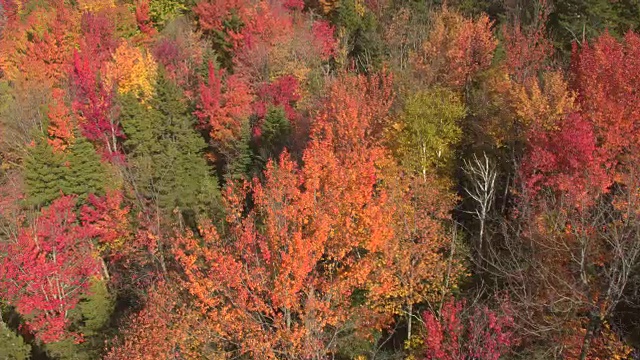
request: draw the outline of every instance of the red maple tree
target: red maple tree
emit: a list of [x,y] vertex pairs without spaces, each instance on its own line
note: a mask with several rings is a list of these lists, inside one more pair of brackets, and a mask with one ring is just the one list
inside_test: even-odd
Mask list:
[[74,334],[67,329],[69,322],[68,314],[76,305],[89,286],[90,279],[99,275],[99,264],[90,237],[85,228],[78,223],[74,212],[75,198],[71,196],[63,196],[41,211],[38,217],[29,225],[21,228],[16,238],[0,245],[2,252],[6,254],[1,260],[0,275],[3,296],[23,316],[29,329],[35,333],[36,337],[46,343],[56,341],[66,337],[73,336],[80,340],[79,334]]
[[209,129],[212,139],[218,147],[223,148],[240,137],[243,122],[247,121],[251,111],[251,104],[253,97],[249,87],[239,75],[227,75],[225,70],[216,70],[212,62],[209,62],[208,67],[209,73],[207,82],[201,82],[199,89],[200,97],[195,114],[203,127]]
[[81,53],[75,52],[73,63],[73,69],[71,76],[74,94],[72,107],[79,118],[79,127],[86,138],[99,144],[105,156],[112,159],[118,158],[120,154],[119,139],[123,138],[124,134],[116,116],[112,113],[114,93],[99,76],[99,69],[88,53]]
[[574,74],[574,85],[577,91],[583,115],[593,126],[600,153],[603,157],[602,164],[613,174],[617,174],[617,180],[621,180],[619,175],[629,170],[629,165],[638,160],[640,145],[640,136],[637,130],[640,125],[640,71],[640,35],[632,32],[627,33],[622,43],[606,32],[591,43],[580,48],[574,46],[572,70]]
[[450,298],[442,307],[438,316],[430,312],[424,312],[424,320],[427,333],[425,338],[426,360],[457,360],[466,358],[489,360],[497,360],[503,355],[515,344],[514,329],[514,321],[505,306],[502,312],[493,311],[485,306],[477,305],[470,309],[466,305],[466,301],[457,301]]
[[57,88],[52,91],[53,102],[49,105],[49,111],[47,115],[49,119],[48,132],[49,137],[48,141],[54,150],[55,151],[63,151],[72,143],[74,136],[74,125],[72,121],[70,109],[66,106],[64,98],[65,94],[63,90]]

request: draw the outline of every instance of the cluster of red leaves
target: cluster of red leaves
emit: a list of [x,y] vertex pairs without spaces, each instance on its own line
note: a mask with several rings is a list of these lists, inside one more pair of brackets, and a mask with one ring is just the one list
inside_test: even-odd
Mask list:
[[181,48],[175,40],[163,38],[158,41],[153,49],[154,58],[163,65],[169,74],[175,75],[176,72],[187,59]]
[[289,75],[285,75],[270,83],[265,83],[259,86],[256,92],[257,99],[254,104],[254,113],[261,119],[265,117],[269,106],[282,106],[285,112],[287,119],[294,124],[298,116],[295,107],[295,102],[300,99],[299,90],[299,84],[297,79],[293,76]]
[[249,87],[240,76],[235,74],[227,76],[225,70],[216,70],[210,61],[208,71],[208,81],[200,83],[199,92],[200,97],[195,114],[204,128],[209,129],[211,137],[218,146],[224,147],[240,137],[243,123],[251,113],[251,104],[253,97]]
[[96,68],[101,68],[103,64],[110,60],[113,53],[117,47],[119,42],[115,36],[115,21],[105,12],[96,13],[90,12],[86,12],[82,14],[81,23],[81,29],[82,35],[79,41],[79,48],[81,53],[85,55],[91,61],[95,64]]
[[321,58],[324,60],[328,60],[332,56],[336,55],[337,49],[337,45],[336,41],[334,37],[335,30],[333,26],[327,21],[323,20],[318,20],[313,23],[312,28],[312,32],[316,43],[315,47],[320,49]]
[[[586,358],[596,360],[629,358],[632,354],[632,350],[609,324],[605,322],[601,327],[598,334],[591,341],[590,347]],[[583,319],[581,320],[575,320],[566,325],[567,329],[571,329],[558,338],[553,340],[564,345],[562,354],[565,358],[572,359],[579,359],[581,355],[584,342],[585,333],[587,332],[588,322]]]
[[425,341],[427,360],[458,360],[467,358],[489,360],[498,360],[515,342],[513,329],[514,321],[507,311],[499,313],[484,306],[477,305],[472,308],[468,308],[465,301],[458,301],[451,299],[444,303],[438,316],[430,312],[426,312],[423,316],[427,333]]
[[[282,63],[293,61],[300,62],[325,61],[335,54],[337,46],[334,37],[334,28],[327,22],[322,20],[312,21],[302,16],[296,15],[304,6],[303,1],[260,1],[250,4],[235,0],[201,1],[193,10],[198,17],[200,26],[204,31],[212,31],[230,43],[233,50],[236,73],[242,73],[252,84],[267,81],[262,73],[264,65],[274,61]],[[225,28],[225,21],[230,19],[233,15],[243,24],[240,29]],[[287,57],[287,53],[294,56]]]
[[610,180],[602,167],[592,126],[580,113],[572,113],[565,117],[557,129],[552,130],[540,128],[533,129],[528,132],[528,142],[529,148],[525,158],[523,159],[521,171],[527,188],[535,193],[544,187],[548,187],[566,195],[570,202],[586,204],[596,194],[603,193],[610,184]]
[[69,332],[66,327],[69,323],[68,314],[76,305],[88,288],[90,279],[99,275],[99,265],[87,229],[76,221],[74,210],[76,199],[70,196],[63,196],[52,203],[50,207],[43,209],[31,226],[21,228],[15,240],[0,245],[4,255],[0,268],[0,281],[2,285],[2,294],[16,310],[26,318],[26,323],[30,330],[34,332],[37,338],[47,343],[71,336],[78,336]]
[[544,70],[548,60],[553,54],[554,49],[552,44],[546,35],[547,30],[546,25],[551,9],[546,0],[540,1],[540,9],[535,19],[531,25],[527,27],[523,27],[519,19],[515,19],[512,24],[502,26],[502,34],[504,38],[503,45],[505,48],[505,65],[509,73],[516,82],[523,83],[531,76],[536,76],[540,70]]
[[[383,131],[389,126],[389,111],[394,101],[393,77],[390,73],[383,71],[368,77],[360,76],[343,76],[328,86],[328,98],[323,104],[319,115],[315,120],[312,131],[313,137],[322,136],[331,139],[335,146],[349,148],[364,141],[370,144],[375,144],[379,141]],[[346,99],[343,101],[335,101],[331,99]]]
[[192,81],[195,77],[191,62],[198,63],[202,61],[201,56],[191,53],[186,48],[183,38],[173,39],[161,38],[155,45],[152,50],[153,55],[157,62],[162,65],[168,77],[174,81],[178,85],[183,88],[187,97],[191,98],[194,92],[192,85]]
[[155,35],[156,31],[155,27],[154,27],[150,17],[149,10],[149,0],[142,0],[138,2],[136,7],[135,12],[136,21],[140,30],[141,31],[148,36],[152,36]]
[[[620,42],[606,32],[592,43],[585,45],[582,49],[574,48],[572,69],[575,77],[574,82],[583,115],[593,126],[602,159],[601,165],[614,174],[628,172],[632,163],[638,160],[637,155],[640,149],[640,135],[637,130],[640,123],[640,109],[637,105],[640,101],[640,35],[630,32],[624,37],[624,41]],[[615,180],[621,180],[618,175]]]
[[116,24],[106,9],[97,13],[87,12],[82,15],[81,24],[81,39],[79,43],[79,50],[75,51],[71,65],[70,74],[72,98],[72,108],[78,119],[78,125],[83,136],[95,143],[106,158],[113,160],[121,156],[118,142],[124,135],[113,110],[114,89],[108,87],[102,76],[106,65],[119,43],[115,36]]
[[293,35],[293,28],[294,20],[290,13],[278,2],[259,1],[253,6],[249,6],[245,7],[245,13],[243,19],[244,26],[238,34],[232,34],[236,56],[242,57],[241,52],[261,46],[276,46],[281,43],[283,38]]
[[0,46],[2,50],[1,61],[4,72],[10,79],[24,78],[49,85],[55,85],[64,79],[68,71],[76,39],[78,20],[78,16],[64,5],[63,1],[51,1],[51,9],[38,8],[24,16],[10,16],[3,30],[3,36]]
[[640,74],[638,74],[640,37],[633,33],[628,33],[622,43],[606,33],[593,41],[593,45],[585,45],[582,49],[574,48],[572,70],[574,74],[573,85],[577,92],[579,107],[563,117],[558,123],[548,127],[541,123],[534,123],[528,132],[527,139],[529,149],[521,165],[526,187],[535,193],[543,187],[549,187],[566,195],[575,203],[583,203],[606,191],[613,181],[625,182],[626,175],[632,172],[640,142],[636,129],[640,123],[640,109],[636,106],[640,100]]
[[283,7],[288,10],[291,11],[302,11],[305,5],[303,0],[284,0],[283,3]]
[[15,20],[15,16],[17,15],[18,9],[19,4],[14,0],[0,0],[0,6],[2,7],[3,11],[3,15],[6,17],[8,21],[12,21]]
[[99,78],[95,62],[86,53],[76,53],[74,56],[72,78],[74,94],[72,106],[79,119],[78,123],[83,135],[88,139],[100,145],[104,155],[111,158],[119,155],[118,139],[124,138],[124,134],[115,116],[112,115],[114,90],[107,88],[106,83]]
[[[28,43],[27,51],[25,57],[36,63],[37,68],[40,72],[44,72],[45,76],[52,79],[61,79],[67,74],[68,68],[72,54],[73,44],[73,39],[69,39],[69,35],[74,33],[73,29],[76,25],[76,19],[73,18],[71,13],[62,4],[56,8],[55,16],[50,27],[50,31],[43,33],[41,37],[37,37]],[[32,68],[36,72],[36,67]]]
[[88,196],[87,203],[81,208],[80,217],[87,231],[95,240],[98,252],[105,261],[103,270],[107,272],[107,266],[112,273],[108,274],[111,284],[118,287],[133,287],[137,290],[144,289],[150,286],[156,276],[153,272],[157,270],[156,263],[159,253],[160,248],[167,245],[165,242],[166,238],[160,231],[158,224],[160,220],[148,204],[132,219],[131,204],[126,201],[123,191],[109,190],[105,196],[99,197],[92,195]]
[[129,238],[130,231],[127,216],[130,210],[128,206],[123,206],[123,194],[119,191],[111,191],[102,197],[98,197],[92,194],[87,198],[87,205],[83,206],[81,213],[81,218],[91,236],[97,239],[99,245],[107,247],[112,253],[109,255],[118,257],[127,255],[121,251],[123,241]]
[[127,322],[128,326],[122,335],[121,344],[112,348],[104,358],[106,360],[149,360],[179,358],[180,354],[177,350],[180,345],[184,345],[184,329],[179,325],[184,322],[183,316],[179,312],[179,308],[176,302],[176,296],[175,289],[163,282],[161,282],[148,289],[148,297],[145,302],[144,308],[139,312],[130,316]]
[[240,16],[242,20],[244,12],[249,6],[244,0],[206,0],[198,3],[193,9],[194,14],[197,16],[199,25],[203,30],[208,31],[220,32],[224,30],[223,23],[234,14]]

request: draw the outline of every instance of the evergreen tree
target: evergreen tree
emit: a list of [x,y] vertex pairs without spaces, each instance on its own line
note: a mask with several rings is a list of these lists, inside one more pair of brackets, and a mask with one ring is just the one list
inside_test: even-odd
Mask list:
[[291,132],[291,125],[282,106],[275,107],[271,107],[268,111],[262,126],[262,134],[265,144],[272,155],[277,155],[285,145],[286,140],[288,139]]
[[260,143],[258,147],[257,152],[262,163],[260,167],[264,168],[268,160],[273,158],[277,158],[286,145],[291,133],[291,125],[282,106],[269,107],[261,127],[261,134]]
[[203,156],[203,152],[206,145],[204,140],[194,128],[196,121],[180,89],[161,72],[155,88],[155,96],[146,104],[142,104],[128,94],[121,97],[121,120],[127,139],[124,144],[134,181],[138,189],[146,198],[154,201],[162,211],[168,214],[177,208],[184,214],[191,213],[198,213],[215,208],[219,198],[219,191],[217,181]]
[[13,360],[26,360],[30,358],[31,348],[27,343],[26,345],[22,337],[7,327],[7,326],[0,318],[0,359]]
[[244,122],[243,125],[240,138],[232,145],[233,152],[233,156],[230,157],[226,165],[225,177],[230,180],[249,179],[253,177],[254,166],[253,166],[255,157],[251,145],[252,145],[251,132],[249,122]]
[[68,187],[64,194],[74,194],[79,195],[79,201],[84,201],[89,194],[104,195],[105,186],[104,181],[106,176],[106,172],[102,164],[94,146],[83,136],[77,136],[75,142],[71,145],[68,157],[69,169],[67,184]]
[[25,170],[24,174],[27,199],[26,200],[27,205],[36,206],[36,207],[46,205],[55,199],[60,196],[60,192],[67,190],[66,181],[68,177],[69,170],[65,163],[65,155],[62,153],[54,153],[52,148],[45,139],[41,139],[35,147],[31,148],[24,164]]
[[30,206],[39,207],[48,205],[52,201],[59,197],[61,193],[68,195],[78,195],[80,203],[90,194],[100,195],[104,193],[104,181],[106,173],[92,144],[85,138],[77,133],[75,142],[70,146],[67,152],[55,152],[44,137],[39,140],[35,147],[31,148],[28,156],[25,160],[25,181],[27,197],[26,204]]
[[271,106],[268,110],[260,126],[260,136],[256,139],[251,136],[251,126],[249,122],[244,122],[240,138],[231,146],[232,150],[226,163],[225,174],[225,179],[236,180],[242,179],[249,180],[255,176],[261,176],[269,159],[276,159],[285,147],[291,134],[291,122],[287,119],[285,109],[281,106]]
[[571,44],[575,41],[582,42],[587,41],[599,35],[606,29],[616,36],[623,36],[627,31],[640,29],[640,0],[622,0],[618,1],[602,0],[564,0],[554,2],[554,9],[549,19],[550,27],[556,40],[556,46],[568,55],[571,49]]
[[335,16],[334,23],[345,31],[349,60],[354,61],[358,71],[365,73],[372,71],[379,67],[381,61],[382,49],[380,36],[378,30],[379,25],[378,20],[372,12],[370,12],[362,2],[354,0],[341,1]]

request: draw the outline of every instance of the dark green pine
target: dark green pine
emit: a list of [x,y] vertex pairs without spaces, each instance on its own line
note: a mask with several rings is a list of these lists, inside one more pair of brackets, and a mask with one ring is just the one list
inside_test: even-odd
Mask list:
[[563,0],[555,3],[549,21],[550,29],[556,40],[556,46],[568,54],[574,41],[582,42],[587,41],[601,34],[606,29],[615,36],[620,37],[630,30],[640,30],[640,0],[621,0],[617,1],[603,0]]
[[238,180],[242,179],[249,180],[252,178],[252,174],[254,162],[254,155],[251,146],[251,134],[250,125],[248,121],[242,123],[243,124],[240,138],[233,144],[231,154],[226,165],[225,174],[225,178],[231,180]]
[[62,194],[67,195],[77,195],[81,203],[90,194],[104,195],[104,187],[105,171],[99,157],[93,145],[84,137],[76,134],[76,141],[64,152],[54,152],[44,137],[38,140],[36,146],[31,149],[24,163],[25,170],[26,204],[37,208],[48,205]]
[[38,207],[47,205],[60,196],[61,191],[64,192],[69,187],[66,183],[70,169],[66,164],[66,158],[64,154],[60,153],[54,153],[53,149],[44,138],[41,138],[34,147],[30,149],[28,154],[24,161],[24,176],[26,197],[25,201],[26,205],[31,206]]
[[23,338],[8,327],[0,317],[0,359],[15,360],[26,360],[30,358],[31,349],[30,345],[26,344]]
[[285,114],[283,107],[279,106],[275,107],[271,107],[267,113],[262,126],[262,137],[268,150],[275,156],[283,149],[291,132],[291,125]]
[[84,201],[89,194],[104,195],[106,173],[104,168],[94,146],[83,136],[78,136],[73,144],[69,148],[68,160],[69,170],[66,182],[67,188],[65,193],[78,195],[81,202]]
[[141,104],[130,96],[121,98],[121,122],[127,138],[125,148],[136,185],[146,198],[154,200],[167,215],[177,208],[184,214],[208,212],[218,205],[220,195],[217,182],[204,157],[205,141],[195,129],[196,121],[181,90],[160,72],[155,89],[155,94],[148,104]]

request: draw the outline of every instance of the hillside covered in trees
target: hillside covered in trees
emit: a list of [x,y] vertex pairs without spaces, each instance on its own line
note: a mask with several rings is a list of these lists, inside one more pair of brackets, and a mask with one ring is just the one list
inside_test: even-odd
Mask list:
[[0,359],[17,360],[250,360],[448,360],[639,359],[640,351],[640,2],[633,0],[0,0]]

